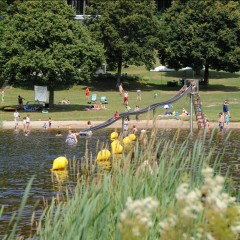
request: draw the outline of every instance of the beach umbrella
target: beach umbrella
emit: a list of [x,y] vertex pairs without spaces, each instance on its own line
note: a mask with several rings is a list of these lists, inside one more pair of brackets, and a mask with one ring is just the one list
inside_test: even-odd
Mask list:
[[162,81],[162,72],[171,72],[175,71],[175,69],[171,69],[165,66],[159,66],[155,68],[150,70],[152,72],[161,72],[161,83]]
[[176,70],[172,69],[171,69],[165,66],[159,66],[155,68],[150,70],[152,72],[172,72]]
[[169,109],[174,107],[170,104],[165,104],[167,105],[163,105],[162,108]]
[[188,71],[193,69],[190,67],[185,67],[178,70],[181,71]]

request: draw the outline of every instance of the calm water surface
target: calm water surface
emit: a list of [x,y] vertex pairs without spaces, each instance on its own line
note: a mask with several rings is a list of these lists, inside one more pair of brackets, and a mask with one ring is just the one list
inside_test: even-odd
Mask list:
[[[0,205],[5,207],[4,215],[0,219],[0,239],[6,230],[6,225],[9,221],[14,211],[18,209],[27,184],[33,175],[35,176],[27,205],[24,210],[21,222],[19,228],[23,235],[29,232],[29,225],[32,212],[34,205],[44,197],[48,199],[57,194],[58,188],[52,182],[51,174],[50,170],[54,159],[60,156],[65,156],[70,159],[75,158],[81,160],[85,153],[86,142],[88,142],[88,148],[95,158],[96,152],[96,145],[98,141],[103,142],[109,142],[109,137],[112,129],[95,131],[93,136],[89,137],[80,137],[77,146],[68,146],[65,142],[67,131],[60,137],[55,137],[56,131],[32,131],[28,136],[24,136],[23,131],[5,130],[0,130]],[[237,189],[240,185],[240,165],[240,130],[234,130],[226,141],[227,134],[218,134],[213,141],[216,146],[216,155],[225,147],[225,155],[222,167],[226,172],[229,167],[237,187]],[[168,139],[172,139],[177,130],[170,130],[166,131],[160,130],[159,137]],[[189,133],[186,129],[180,133],[179,144],[187,137]],[[190,148],[199,135],[195,132],[191,140]],[[40,215],[41,209],[35,214]],[[208,144],[206,142],[206,148],[209,148]]]

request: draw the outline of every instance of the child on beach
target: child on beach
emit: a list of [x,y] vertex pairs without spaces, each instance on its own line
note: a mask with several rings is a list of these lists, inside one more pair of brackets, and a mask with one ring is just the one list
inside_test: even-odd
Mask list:
[[226,128],[229,128],[229,115],[227,113],[225,116],[225,120]]
[[224,117],[222,112],[220,113],[219,114],[219,120],[218,118],[219,128],[220,132],[222,132],[224,127]]
[[49,128],[51,128],[52,122],[51,117],[49,117],[48,124]]

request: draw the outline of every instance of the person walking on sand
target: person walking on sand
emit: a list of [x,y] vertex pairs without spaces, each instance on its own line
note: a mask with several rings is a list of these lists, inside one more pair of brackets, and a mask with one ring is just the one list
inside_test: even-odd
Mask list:
[[[130,112],[131,108],[128,104],[126,104],[125,111],[126,112]],[[128,121],[130,121],[130,116],[128,114],[127,117]]]
[[225,122],[226,128],[229,128],[229,115],[227,114],[223,117],[225,117]]
[[222,132],[224,127],[224,117],[222,112],[220,113],[219,114],[219,120],[218,118],[219,128],[220,132]]
[[18,113],[17,108],[14,113],[14,119],[15,125],[15,129],[17,129],[19,120],[20,118],[19,111]]
[[124,118],[123,129],[124,131],[128,131],[128,118],[126,117]]
[[87,87],[85,91],[85,94],[86,98],[88,104],[90,100],[89,101],[90,97],[90,91],[88,87]]
[[88,121],[87,124],[87,128],[90,128],[94,126],[92,124],[91,121]]
[[50,116],[48,122],[48,126],[50,129],[52,125],[52,121]]

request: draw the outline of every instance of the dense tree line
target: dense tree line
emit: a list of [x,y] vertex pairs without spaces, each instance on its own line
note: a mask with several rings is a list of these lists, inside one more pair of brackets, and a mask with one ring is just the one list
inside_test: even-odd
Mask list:
[[145,64],[149,68],[153,67],[156,57],[156,53],[155,51],[158,45],[158,36],[159,22],[155,14],[156,6],[153,0],[122,0],[114,1],[104,0],[100,1],[96,0],[91,0],[91,4],[89,8],[87,8],[87,13],[91,16],[87,19],[86,23],[98,41],[102,42],[104,45],[107,64],[116,69],[118,74],[118,84],[120,83],[120,79],[122,68],[123,66],[128,64],[141,65]]
[[4,31],[3,40],[0,46],[1,52],[4,58],[4,66],[2,74],[4,78],[9,80],[9,83],[22,86],[31,86],[40,84],[48,86],[50,94],[49,99],[50,106],[54,105],[54,88],[59,85],[68,86],[81,80],[91,79],[93,73],[101,64],[103,60],[103,50],[101,45],[92,39],[87,28],[75,20],[75,14],[72,8],[66,4],[65,0],[55,1],[47,1],[35,0],[16,4],[4,20],[7,25]]
[[209,72],[209,68],[217,70],[222,70],[230,72],[235,72],[240,70],[240,8],[239,1],[225,0],[175,0],[170,8],[163,14],[161,24],[161,47],[158,49],[160,61],[170,67],[177,69],[188,66],[192,67],[196,72],[200,71],[204,66],[204,80],[206,85],[208,84]]

